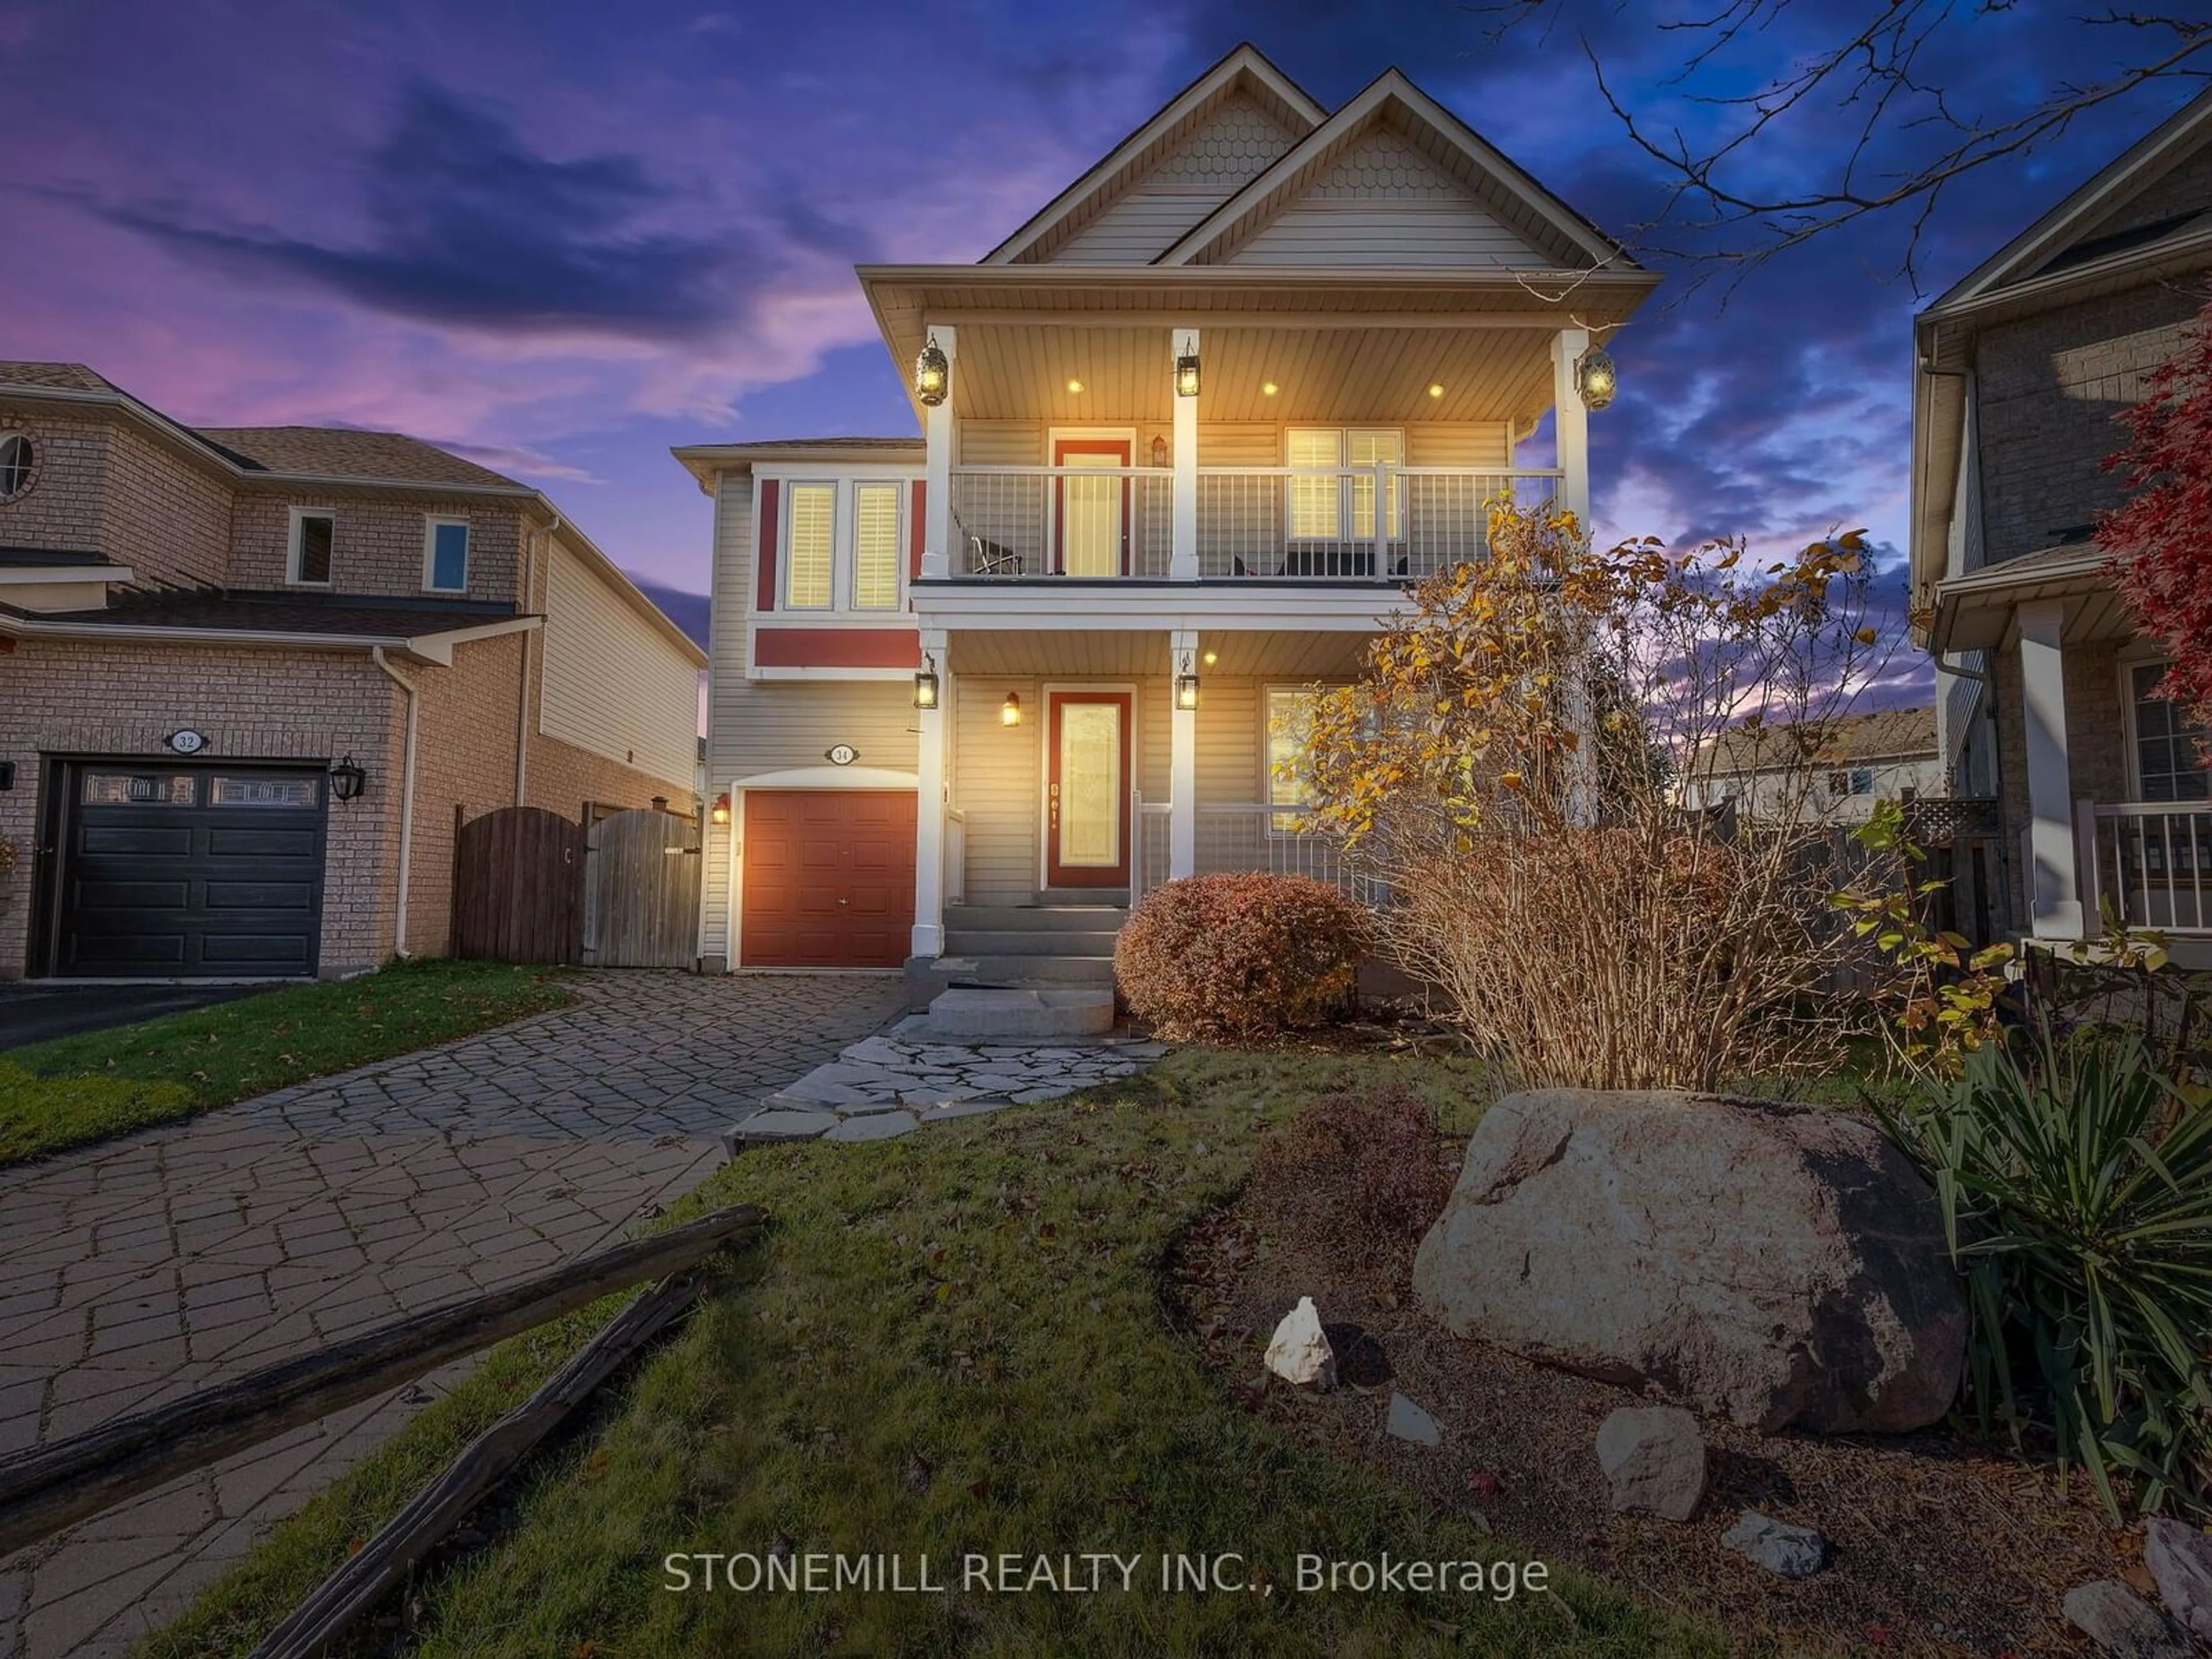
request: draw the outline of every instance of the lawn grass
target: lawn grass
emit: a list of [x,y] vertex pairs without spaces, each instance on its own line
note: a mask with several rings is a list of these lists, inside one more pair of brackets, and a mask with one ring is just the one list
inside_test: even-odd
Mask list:
[[[1318,1094],[1403,1077],[1468,1129],[1493,1092],[1481,1067],[1458,1059],[1185,1051],[1113,1088],[858,1146],[812,1144],[750,1151],[706,1183],[670,1219],[738,1200],[763,1204],[775,1224],[678,1333],[604,1399],[592,1424],[534,1465],[477,1550],[415,1583],[413,1650],[433,1656],[946,1655],[1546,1655],[1685,1659],[1726,1651],[1722,1638],[1565,1570],[1504,1606],[1480,1593],[1299,1594],[1297,1559],[1513,1559],[1512,1545],[1304,1446],[1242,1405],[1164,1321],[1158,1268],[1179,1229],[1243,1182],[1260,1134]],[[590,1322],[582,1317],[495,1352],[487,1367],[311,1504],[141,1652],[172,1659],[243,1653],[450,1452],[553,1366]],[[956,1586],[965,1554],[1143,1556],[1135,1590],[1081,1594],[678,1593],[662,1587],[669,1553],[779,1551],[924,1555]],[[1262,1591],[1166,1594],[1157,1584],[1161,1556],[1236,1553]]]
[[355,980],[296,985],[210,1006],[15,1048],[0,1057],[0,1167],[191,1115],[269,1091],[430,1046],[562,1005],[570,999],[554,970],[491,963],[425,961],[399,964]]

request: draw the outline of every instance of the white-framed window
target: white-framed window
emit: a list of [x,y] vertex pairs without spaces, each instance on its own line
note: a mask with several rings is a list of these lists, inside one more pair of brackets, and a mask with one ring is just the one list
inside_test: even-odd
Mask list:
[[289,511],[286,580],[289,586],[328,586],[331,582],[336,513],[329,509],[294,507]]
[[2127,669],[2136,799],[2146,801],[2200,800],[2212,794],[2212,779],[2203,764],[2199,745],[2206,732],[2189,720],[2185,710],[2154,693],[2169,667],[2166,662],[2131,663]]
[[469,522],[465,518],[434,516],[426,520],[423,586],[431,592],[459,593],[467,590],[469,570]]
[[[1311,686],[1270,686],[1264,689],[1262,749],[1266,764],[1263,796],[1269,806],[1282,809],[1304,808],[1310,802],[1310,782],[1304,768],[1304,755],[1320,692]],[[1270,815],[1270,830],[1278,833],[1293,833],[1303,828],[1304,812],[1281,810]]]
[[898,607],[902,550],[901,503],[907,492],[905,484],[889,482],[862,482],[854,486],[854,575],[851,605],[856,610],[895,610]]
[[833,605],[837,485],[830,483],[795,483],[789,485],[783,527],[783,608],[793,610],[828,610]]
[[[1318,475],[1289,479],[1286,519],[1290,540],[1334,541],[1372,538],[1376,533],[1376,489],[1373,469],[1379,461],[1395,468],[1404,463],[1404,434],[1396,428],[1290,428],[1285,433],[1285,466],[1294,469],[1328,469]],[[1386,487],[1387,539],[1403,538],[1403,499],[1400,483],[1394,473]],[[1336,475],[1336,469],[1355,469],[1349,480]]]

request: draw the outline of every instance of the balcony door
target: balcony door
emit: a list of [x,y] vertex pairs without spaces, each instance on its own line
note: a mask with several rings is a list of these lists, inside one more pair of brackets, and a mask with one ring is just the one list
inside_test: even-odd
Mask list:
[[1132,694],[1125,690],[1048,690],[1046,798],[1045,885],[1054,888],[1126,888],[1130,883],[1130,777]]
[[[1058,574],[1085,577],[1115,577],[1127,574],[1130,481],[1126,475],[1087,477],[1074,474],[1055,474],[1054,569]],[[1052,440],[1052,465],[1058,469],[1125,469],[1132,466],[1133,441],[1127,437],[1055,436]]]

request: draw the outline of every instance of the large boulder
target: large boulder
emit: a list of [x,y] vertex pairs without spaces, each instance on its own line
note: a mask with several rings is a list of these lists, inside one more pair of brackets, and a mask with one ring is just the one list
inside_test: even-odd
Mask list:
[[1792,1427],[1823,1433],[1911,1431],[1942,1419],[1960,1383],[1969,1316],[1931,1190],[1874,1125],[1838,1111],[1670,1091],[1622,1092],[1552,1090],[1510,1095],[1486,1113],[1474,1137],[1453,1197],[1419,1249],[1413,1283],[1424,1305],[1454,1332],[1626,1387],[1655,1386],[1677,1401],[1769,1433]]

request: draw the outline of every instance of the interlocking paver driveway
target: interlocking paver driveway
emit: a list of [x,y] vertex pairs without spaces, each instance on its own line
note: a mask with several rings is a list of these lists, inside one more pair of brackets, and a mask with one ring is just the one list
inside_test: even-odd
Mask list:
[[[264,1097],[175,1126],[0,1174],[0,1454],[65,1437],[281,1357],[515,1278],[604,1244],[704,1176],[722,1157],[717,1133],[761,1098],[901,1012],[902,987],[885,978],[608,973],[580,976],[576,1006],[447,1046]],[[395,1429],[444,1378],[301,1429],[0,1562],[0,1659],[115,1653],[169,1616],[266,1528]]]

